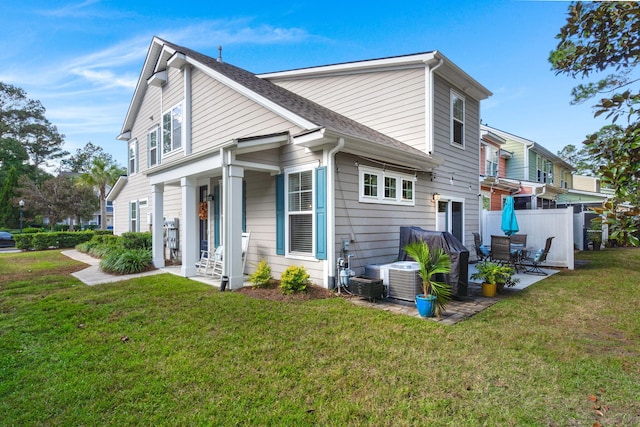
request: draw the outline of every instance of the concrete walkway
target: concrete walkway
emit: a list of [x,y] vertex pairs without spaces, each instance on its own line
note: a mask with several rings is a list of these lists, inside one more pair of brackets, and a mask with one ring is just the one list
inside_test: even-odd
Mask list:
[[159,269],[141,273],[124,275],[115,275],[106,273],[99,269],[99,264],[100,260],[91,256],[75,250],[66,250],[61,252],[65,256],[89,265],[86,269],[71,274],[87,285],[91,286],[106,283],[110,283],[146,276],[164,273],[165,271]]
[[[505,298],[547,277],[543,276],[520,273],[513,276],[521,280],[516,286],[506,289],[500,294],[493,298],[482,297],[480,284],[469,281],[468,296],[461,299],[452,301],[448,304],[446,312],[439,318],[426,318],[429,320],[451,325],[470,317]],[[93,285],[116,282],[134,278],[165,273],[181,276],[181,266],[167,267],[142,273],[125,275],[113,275],[102,272],[98,266],[100,260],[75,250],[66,250],[61,253],[71,258],[89,265],[86,269],[71,274],[87,285]],[[377,300],[373,302],[357,296],[346,296],[354,304],[414,317],[420,317],[413,302],[391,299]],[[220,281],[209,277],[195,276],[190,279],[213,286],[220,287]],[[475,264],[469,264],[469,276],[475,272]],[[559,270],[542,269],[550,275],[556,274]],[[250,283],[245,283],[245,286],[250,286]]]

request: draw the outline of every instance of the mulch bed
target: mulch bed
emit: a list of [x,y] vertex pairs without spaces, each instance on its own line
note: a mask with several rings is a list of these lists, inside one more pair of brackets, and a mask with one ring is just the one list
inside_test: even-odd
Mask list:
[[253,298],[275,301],[289,302],[294,301],[306,301],[310,300],[332,298],[337,296],[335,293],[325,288],[313,285],[307,287],[307,292],[301,292],[290,295],[283,294],[279,287],[279,282],[273,280],[268,287],[262,288],[244,287],[235,291],[241,293],[245,294]]

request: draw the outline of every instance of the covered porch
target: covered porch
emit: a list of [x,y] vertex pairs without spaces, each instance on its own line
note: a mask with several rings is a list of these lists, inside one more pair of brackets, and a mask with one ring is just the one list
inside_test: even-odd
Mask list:
[[[228,277],[230,289],[237,289],[243,286],[242,237],[244,223],[244,180],[246,171],[257,171],[268,176],[281,173],[276,161],[268,162],[269,156],[263,156],[259,162],[250,154],[276,148],[289,142],[289,133],[233,140],[222,146],[187,156],[183,159],[154,167],[145,172],[151,185],[151,222],[153,263],[156,268],[164,268],[166,256],[165,245],[168,230],[164,221],[174,217],[179,219],[175,230],[181,262],[179,270],[182,277],[194,277],[202,249],[213,251],[218,244],[222,246],[223,274]],[[207,204],[205,218],[199,208],[202,202]],[[203,239],[202,227],[206,228],[204,235],[208,237]],[[204,201],[201,189],[206,189]],[[179,202],[176,196],[176,189],[179,196]]]

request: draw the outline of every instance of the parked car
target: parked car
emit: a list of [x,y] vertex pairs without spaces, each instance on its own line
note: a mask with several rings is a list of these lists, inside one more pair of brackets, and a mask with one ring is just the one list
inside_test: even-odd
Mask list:
[[3,231],[0,231],[0,247],[13,247],[15,246],[15,242],[11,233]]

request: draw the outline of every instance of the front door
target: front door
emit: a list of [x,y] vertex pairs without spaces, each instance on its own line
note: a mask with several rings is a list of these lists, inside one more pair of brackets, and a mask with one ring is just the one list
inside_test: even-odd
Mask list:
[[200,251],[208,250],[209,227],[208,226],[208,206],[209,204],[207,200],[208,190],[208,186],[201,186],[199,189],[199,205],[198,209],[199,223],[199,239]]

